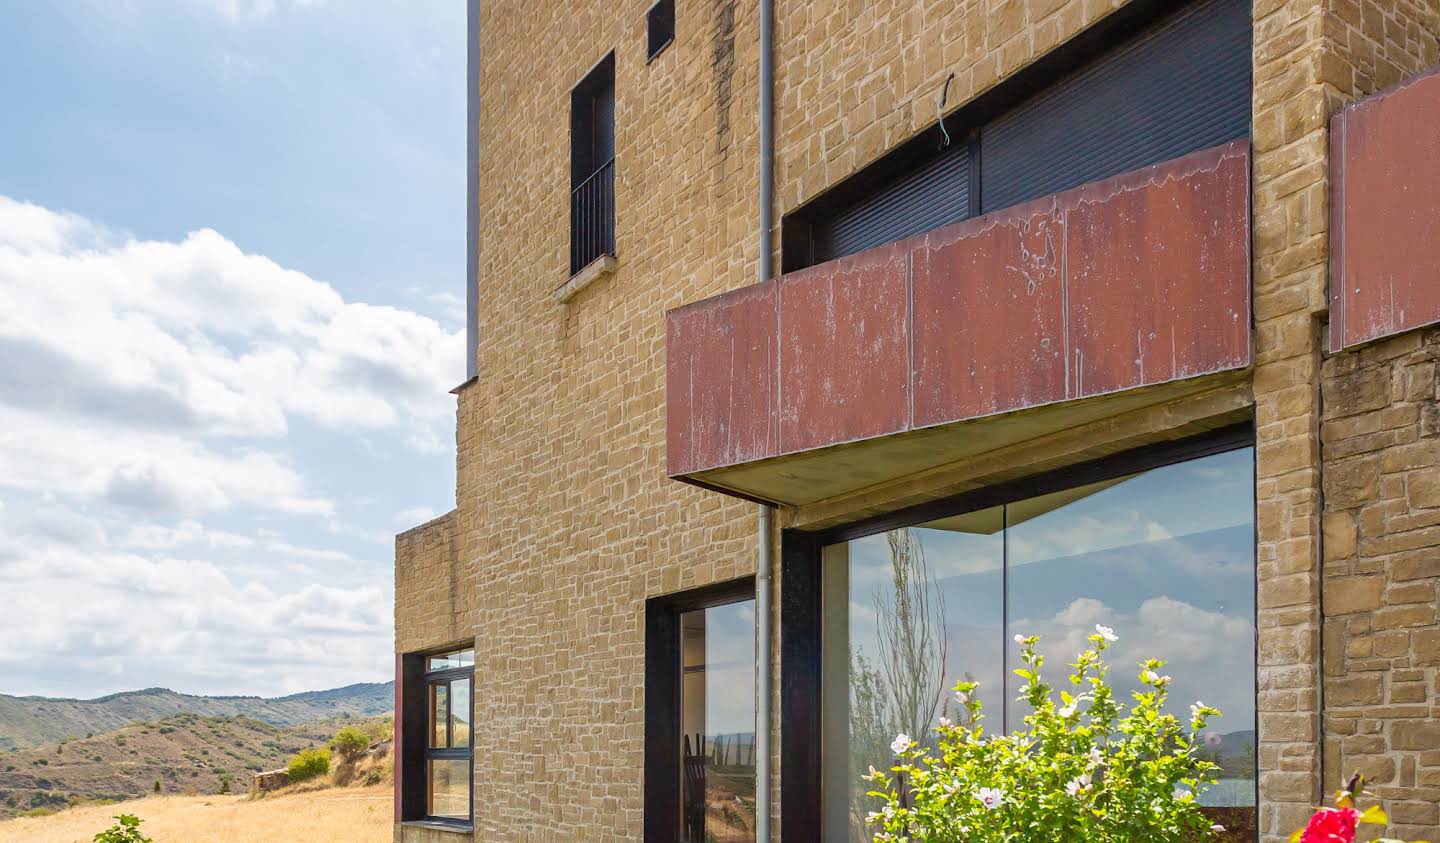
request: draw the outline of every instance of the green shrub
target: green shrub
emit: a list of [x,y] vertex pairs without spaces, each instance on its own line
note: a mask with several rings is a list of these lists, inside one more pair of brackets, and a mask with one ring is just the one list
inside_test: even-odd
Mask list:
[[1140,665],[1142,686],[1128,712],[1112,695],[1101,654],[1115,638],[1112,629],[1097,627],[1067,680],[1074,692],[1061,691],[1058,700],[1040,677],[1044,659],[1035,649],[1038,637],[1017,636],[1025,666],[1013,671],[1026,681],[1021,697],[1033,711],[1024,718],[1025,730],[1005,735],[986,735],[975,682],[958,682],[955,693],[964,713],[960,724],[942,720],[937,732],[938,753],[902,734],[891,745],[899,760],[889,773],[872,770],[867,777],[882,805],[866,819],[882,829],[875,834],[875,841],[966,841],[970,843],[1048,843],[1083,840],[1089,843],[1196,843],[1212,839],[1218,831],[1196,803],[1196,794],[1215,781],[1216,766],[1199,755],[1196,738],[1219,710],[1196,701],[1186,723],[1163,710],[1170,678],[1160,674],[1164,662],[1152,659]]
[[110,828],[95,835],[93,839],[93,843],[152,843],[151,838],[145,836],[137,829],[143,820],[135,816],[126,814],[115,816],[117,823]]
[[370,737],[366,732],[356,726],[347,726],[340,729],[332,738],[329,743],[331,749],[345,759],[353,759],[366,751],[370,743]]
[[328,773],[331,759],[330,752],[327,748],[314,748],[302,750],[291,758],[287,765],[287,772],[291,782],[301,782]]
[[16,816],[27,818],[35,818],[49,816],[57,813],[56,809],[49,807],[41,806],[32,808],[19,812]]

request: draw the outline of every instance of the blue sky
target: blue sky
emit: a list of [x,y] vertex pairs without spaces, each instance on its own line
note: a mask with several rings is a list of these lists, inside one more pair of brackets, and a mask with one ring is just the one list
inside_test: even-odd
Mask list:
[[87,696],[156,684],[196,693],[280,693],[390,677],[392,534],[453,506],[454,385],[463,378],[464,156],[464,7],[460,0],[81,0],[47,3],[0,0],[0,254],[0,590],[11,607],[0,620],[0,692]]

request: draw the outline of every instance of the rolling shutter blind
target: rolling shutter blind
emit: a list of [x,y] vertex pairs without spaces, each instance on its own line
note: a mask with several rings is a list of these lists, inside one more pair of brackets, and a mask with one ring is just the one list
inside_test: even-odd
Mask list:
[[985,213],[1249,135],[1251,118],[1251,0],[1212,0],[1195,4],[1144,35],[1119,47],[990,123],[981,130],[981,200]]
[[966,140],[958,139],[940,155],[918,168],[826,219],[818,221],[814,235],[816,262],[827,261],[933,229],[966,218],[970,209],[970,156]]

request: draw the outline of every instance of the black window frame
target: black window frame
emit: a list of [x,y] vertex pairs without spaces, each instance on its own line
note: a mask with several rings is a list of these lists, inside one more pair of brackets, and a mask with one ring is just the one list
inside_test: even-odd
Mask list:
[[[401,722],[396,723],[400,736],[401,755],[396,762],[401,765],[400,812],[401,823],[418,823],[468,829],[473,826],[474,806],[475,690],[474,641],[469,641],[407,654],[402,657],[402,699]],[[467,791],[469,815],[463,819],[432,815],[430,811],[430,764],[431,760],[466,760],[469,777]],[[465,747],[450,747],[453,703],[448,687],[457,679],[467,679],[469,688],[470,728],[469,739]],[[446,687],[446,734],[444,747],[431,747],[434,730],[433,688]],[[472,653],[471,665],[428,670],[429,659],[463,653]]]
[[644,806],[643,837],[645,843],[674,843],[678,840],[682,822],[681,763],[680,753],[683,711],[681,634],[680,619],[686,613],[755,599],[755,579],[753,575],[684,591],[648,598],[645,607],[645,688],[644,711],[645,726],[643,802]]
[[658,0],[647,12],[647,64],[651,63],[676,40],[676,25],[675,0]]
[[[1255,445],[1255,425],[1251,419],[1192,436],[1136,448],[1108,456],[817,531],[785,529],[781,532],[780,584],[780,730],[782,791],[781,838],[787,841],[821,841],[824,830],[821,706],[822,656],[822,552],[826,546],[942,518],[1011,503],[1046,494],[1160,468]],[[1254,727],[1258,734],[1258,704]]]

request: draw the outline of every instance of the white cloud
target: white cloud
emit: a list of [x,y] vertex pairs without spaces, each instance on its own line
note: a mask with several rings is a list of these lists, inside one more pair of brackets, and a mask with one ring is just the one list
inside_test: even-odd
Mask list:
[[[7,676],[7,691],[22,690],[27,683],[49,686],[51,666],[85,664],[86,671],[110,679],[86,678],[90,685],[110,684],[113,691],[136,684],[130,677],[173,677],[183,667],[183,684],[191,690],[275,694],[385,678],[391,647],[390,595],[383,581],[297,584],[283,590],[254,579],[241,580],[217,563],[201,558],[141,554],[101,547],[77,548],[66,537],[52,538],[35,529],[38,510],[0,509],[0,589],[7,597],[6,635],[0,636],[0,674]],[[176,532],[199,536],[206,531],[189,522]]]
[[1128,691],[1138,688],[1138,664],[1148,657],[1166,660],[1164,672],[1173,676],[1171,710],[1184,714],[1186,704],[1198,698],[1219,706],[1228,715],[1215,725],[1222,732],[1252,728],[1254,705],[1254,626],[1247,618],[1209,611],[1168,595],[1156,595],[1143,601],[1133,615],[1116,610],[1095,598],[1077,598],[1050,618],[1016,618],[1010,625],[1017,632],[1040,635],[1048,681],[1057,682],[1078,653],[1090,646],[1085,640],[1097,623],[1113,627],[1120,637],[1107,654],[1113,683],[1122,690],[1121,702],[1129,701]]
[[233,24],[253,23],[265,20],[274,15],[281,6],[311,7],[322,5],[328,0],[199,0],[205,5],[210,7],[227,22]]
[[438,514],[432,508],[423,506],[404,509],[396,514],[395,519],[396,523],[407,529],[427,522],[434,519]]
[[[330,285],[250,253],[210,229],[171,242],[140,240],[77,216],[0,196],[0,430],[0,588],[9,608],[0,628],[0,692],[94,694],[157,684],[206,693],[282,693],[388,678],[392,643],[389,555],[374,535],[339,512],[369,509],[380,522],[409,502],[356,495],[353,483],[365,467],[338,463],[371,438],[377,464],[398,452],[443,450],[453,438],[454,398],[447,393],[463,372],[463,333],[405,309],[348,301]],[[338,501],[324,490],[327,481],[343,495]]]
[[245,549],[253,546],[255,542],[251,537],[227,531],[211,529],[197,521],[186,519],[173,526],[154,523],[131,524],[120,543],[122,547],[147,550],[167,550],[187,546],[203,546],[213,549]]
[[0,350],[9,365],[0,370],[0,484],[102,496],[146,510],[198,512],[249,502],[291,512],[330,513],[332,505],[305,493],[303,482],[283,458],[235,440],[283,437],[296,417],[336,430],[397,430],[421,452],[443,448],[441,431],[452,423],[454,402],[447,392],[463,370],[463,336],[413,312],[344,300],[331,286],[242,250],[213,230],[196,231],[179,242],[140,241],[115,235],[83,219],[0,196]]

